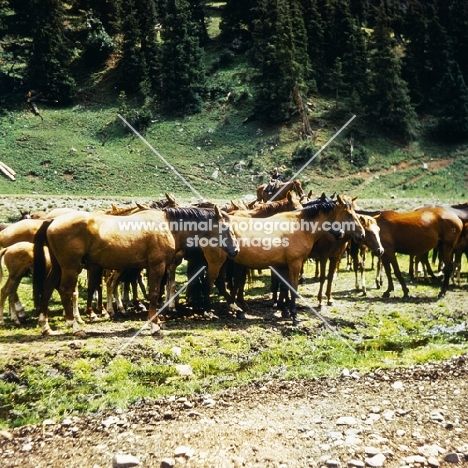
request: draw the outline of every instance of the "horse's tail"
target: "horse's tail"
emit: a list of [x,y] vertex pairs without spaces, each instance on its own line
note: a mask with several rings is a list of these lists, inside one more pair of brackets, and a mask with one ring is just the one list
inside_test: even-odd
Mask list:
[[53,221],[53,219],[49,220],[45,220],[36,233],[34,239],[34,247],[33,252],[34,256],[33,271],[33,295],[35,310],[39,310],[43,291],[47,274],[46,258],[45,256],[44,247],[47,246],[47,232],[48,228]]
[[3,263],[3,258],[7,250],[7,248],[5,248],[0,251],[0,284],[3,280],[3,268],[2,261]]

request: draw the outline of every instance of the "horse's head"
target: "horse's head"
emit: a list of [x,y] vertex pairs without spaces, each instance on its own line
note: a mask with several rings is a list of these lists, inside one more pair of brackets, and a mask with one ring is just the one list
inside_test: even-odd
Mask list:
[[365,236],[364,243],[372,252],[380,257],[384,254],[384,249],[382,246],[380,238],[380,228],[375,218],[365,215],[359,215],[359,219],[363,228],[364,226]]
[[301,197],[305,194],[304,193],[301,182],[299,180],[295,179],[296,180],[293,180],[292,188],[296,194],[300,197]]
[[339,230],[343,232],[343,235],[348,234],[357,242],[362,242],[365,236],[365,232],[363,227],[361,224],[358,216],[354,210],[353,205],[353,201],[347,197],[342,197],[338,194],[335,203],[335,222],[340,224]]
[[223,249],[227,254],[229,258],[234,258],[240,251],[239,247],[239,243],[236,237],[228,214],[220,210],[216,204],[215,206],[215,219],[218,225],[219,233],[219,247]]

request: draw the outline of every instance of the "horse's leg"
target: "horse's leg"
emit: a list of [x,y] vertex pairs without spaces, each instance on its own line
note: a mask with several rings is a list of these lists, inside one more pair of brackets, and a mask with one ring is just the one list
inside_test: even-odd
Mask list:
[[160,329],[159,323],[160,323],[158,316],[157,318],[158,303],[161,287],[161,282],[163,277],[166,270],[166,264],[163,262],[153,265],[147,269],[148,281],[149,306],[148,313],[148,320],[151,324],[151,333],[157,333]]
[[[97,316],[93,308],[92,304],[95,291],[102,290],[101,282],[103,271],[101,267],[97,265],[89,265],[87,274],[88,278],[87,299],[86,312],[91,320],[96,320]],[[98,301],[98,308],[99,306],[99,299]]]
[[328,258],[324,257],[320,257],[319,259],[316,259],[316,266],[319,267],[319,281],[318,302],[318,307],[320,308],[322,307],[323,293],[323,289],[326,277],[326,266]]
[[454,241],[450,240],[442,243],[441,248],[441,258],[443,262],[444,266],[443,273],[444,271],[444,276],[442,286],[438,296],[440,298],[444,297],[449,285],[450,277],[452,273],[454,264],[453,259],[453,246],[457,239],[456,237]]
[[278,290],[280,285],[279,280],[279,279],[275,273],[271,270],[271,280],[270,291],[272,294],[273,306],[275,306],[278,302]]
[[77,323],[81,324],[85,323],[80,314],[78,304],[79,293],[78,286],[78,281],[75,287],[75,289],[72,295],[72,300],[73,316]]
[[[387,278],[387,284],[388,282],[387,290],[383,293],[383,297],[385,298],[390,296],[390,293],[394,291],[394,287],[392,275],[391,263],[393,258],[395,258],[395,254],[386,251],[384,255],[381,259],[382,265],[385,271]],[[376,279],[376,283],[379,284],[377,281],[377,276]],[[380,287],[379,285],[378,288]]]
[[73,296],[76,291],[77,283],[80,270],[72,268],[63,268],[59,286],[58,289],[64,309],[66,322],[67,326],[72,328],[74,334],[78,335],[84,333],[80,327],[74,314],[73,305]]
[[26,314],[25,313],[24,305],[21,301],[18,295],[17,290],[15,290],[14,293],[15,309],[18,319],[24,318]]
[[289,279],[290,286],[292,287],[291,294],[291,300],[289,308],[290,314],[294,325],[298,325],[301,321],[297,317],[296,299],[297,295],[298,282],[302,261],[293,261],[288,265]]
[[332,306],[334,301],[333,302],[332,295],[332,289],[335,272],[339,261],[339,257],[331,257],[329,260],[329,267],[327,281],[327,290],[326,288],[327,304],[328,306]]
[[284,267],[278,267],[277,272],[278,270],[278,275],[272,271],[272,273],[276,278],[277,283],[279,287],[279,295],[278,299],[277,304],[278,309],[280,309],[282,318],[290,318],[290,313],[287,309],[287,305],[288,295],[289,290],[288,286],[284,283],[283,278],[288,278],[288,269]]
[[19,285],[21,280],[21,276],[18,277],[10,275],[7,280],[1,291],[0,304],[0,325],[4,325],[3,313],[4,305],[7,296],[9,299],[9,307],[11,320],[17,325],[20,325],[20,321],[17,313],[16,306],[16,300],[17,296],[16,291]]
[[455,251],[454,253],[453,270],[453,282],[459,287],[461,287],[461,268],[462,252],[460,251]]
[[365,268],[366,254],[367,250],[364,248],[365,249],[361,249],[361,255],[359,263],[359,267],[361,278],[361,288],[363,292],[363,295],[366,296],[367,294],[366,284],[365,275]]
[[244,298],[244,290],[246,282],[248,272],[248,268],[240,265],[236,265],[235,285],[234,287],[236,292],[232,296],[237,299],[237,303],[243,312],[236,312],[236,317],[239,319],[245,319],[245,315],[243,311],[249,308]]
[[[402,288],[403,292],[403,297],[405,298],[409,297],[409,290],[403,277],[396,257],[393,253],[393,255],[391,255],[389,261],[391,264],[393,268],[395,275],[399,282]],[[390,273],[390,277],[388,279],[389,283],[389,287],[387,290],[388,292],[392,290],[393,290],[393,283],[390,288],[391,271]],[[387,277],[388,273],[386,268]],[[384,265],[385,267],[385,262]]]

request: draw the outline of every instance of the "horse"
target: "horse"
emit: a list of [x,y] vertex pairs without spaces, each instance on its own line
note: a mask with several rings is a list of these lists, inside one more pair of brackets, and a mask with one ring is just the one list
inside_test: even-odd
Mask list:
[[[84,212],[67,214],[50,221],[44,222],[35,237],[33,287],[35,304],[38,309],[43,334],[52,334],[48,321],[48,304],[54,287],[58,284],[67,323],[75,334],[83,334],[73,316],[71,306],[72,293],[77,283],[78,276],[84,266],[96,266],[107,269],[120,270],[134,268],[147,269],[149,302],[148,319],[151,324],[151,332],[157,332],[160,328],[153,320],[157,318],[157,307],[162,277],[181,257],[186,246],[198,241],[208,249],[218,249],[228,256],[235,256],[239,251],[237,240],[231,227],[229,215],[222,212],[216,207],[214,211],[189,208],[170,208],[164,211],[147,210],[122,218],[105,214]],[[43,245],[48,245],[52,264],[52,272],[45,278]],[[216,275],[221,265],[209,265],[208,269],[212,272],[217,268]]]
[[[299,324],[295,302],[300,272],[304,261],[308,258],[314,244],[324,232],[334,226],[338,226],[341,234],[349,233],[361,242],[364,236],[364,231],[350,201],[346,198],[338,197],[336,201],[331,200],[323,194],[320,202],[295,211],[276,214],[268,218],[259,218],[253,219],[231,216],[234,231],[240,243],[240,252],[234,259],[235,263],[254,269],[279,268],[287,269],[287,279],[293,292],[288,315],[284,301],[281,304],[282,315],[285,317],[289,315],[292,319],[293,325]],[[214,249],[204,254],[208,262],[215,262],[221,260],[215,255],[222,256],[222,252]],[[208,282],[213,285],[215,277],[211,277],[208,271]]]
[[[326,291],[327,305],[333,305],[332,293],[331,292],[333,282],[333,278],[338,266],[340,260],[348,242],[360,245],[346,235],[341,239],[337,239],[328,233],[321,237],[313,247],[309,257],[317,260],[320,266],[320,284],[318,294],[318,303],[320,308],[322,306],[323,294],[323,288],[325,281],[325,273],[327,260],[329,260],[329,267],[327,279],[327,287]],[[379,257],[383,256],[384,250],[382,246],[379,233],[380,229],[375,219],[371,217],[363,215],[359,215],[359,220],[364,229],[364,238],[361,243],[367,247]]]
[[388,282],[387,289],[382,296],[387,298],[394,289],[391,271],[392,266],[397,278],[401,285],[405,299],[409,295],[409,290],[402,276],[396,257],[396,253],[419,256],[428,252],[439,245],[441,249],[441,256],[444,263],[444,277],[438,297],[444,297],[447,291],[452,267],[452,253],[463,228],[463,223],[452,209],[439,207],[432,207],[410,212],[383,211],[375,217],[380,228],[380,236],[384,252],[381,258]]
[[[8,272],[8,279],[2,287],[0,293],[0,326],[4,326],[4,306],[6,298],[9,297],[10,314],[11,320],[18,325],[20,325],[20,318],[24,317],[24,308],[18,297],[17,290],[22,278],[29,274],[33,268],[34,258],[34,244],[30,242],[18,242],[4,249],[0,253],[0,283],[3,278],[3,268],[1,267],[2,261]],[[79,314],[78,305],[78,294],[73,294],[73,315],[79,323],[83,323]],[[50,259],[47,247],[44,247],[44,254],[46,261],[46,272],[49,273],[51,268]]]
[[293,191],[298,197],[302,197],[304,193],[301,182],[299,180],[295,179],[290,181],[278,184],[278,188],[275,188],[270,194],[265,190],[268,184],[263,184],[257,187],[256,191],[257,197],[257,201],[262,202],[268,201],[272,199],[279,200],[286,198],[288,192]]

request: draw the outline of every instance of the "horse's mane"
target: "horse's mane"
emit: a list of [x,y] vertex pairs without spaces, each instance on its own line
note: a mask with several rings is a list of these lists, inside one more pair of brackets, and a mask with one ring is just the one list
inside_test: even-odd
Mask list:
[[256,207],[249,211],[252,217],[268,217],[275,214],[289,210],[294,208],[295,202],[287,199],[265,203]]
[[177,206],[174,200],[164,199],[160,199],[162,200],[158,200],[152,201],[148,206],[152,209],[161,209],[166,208],[173,207]]
[[303,212],[306,219],[313,219],[321,212],[329,213],[333,210],[335,206],[335,202],[330,198],[326,196],[322,196],[322,197],[306,202],[300,210]]
[[165,208],[164,211],[169,221],[205,221],[216,218],[215,210],[211,209],[201,208],[192,208],[178,207],[176,208]]
[[468,209],[468,202],[452,205],[450,206],[455,209],[466,210]]

